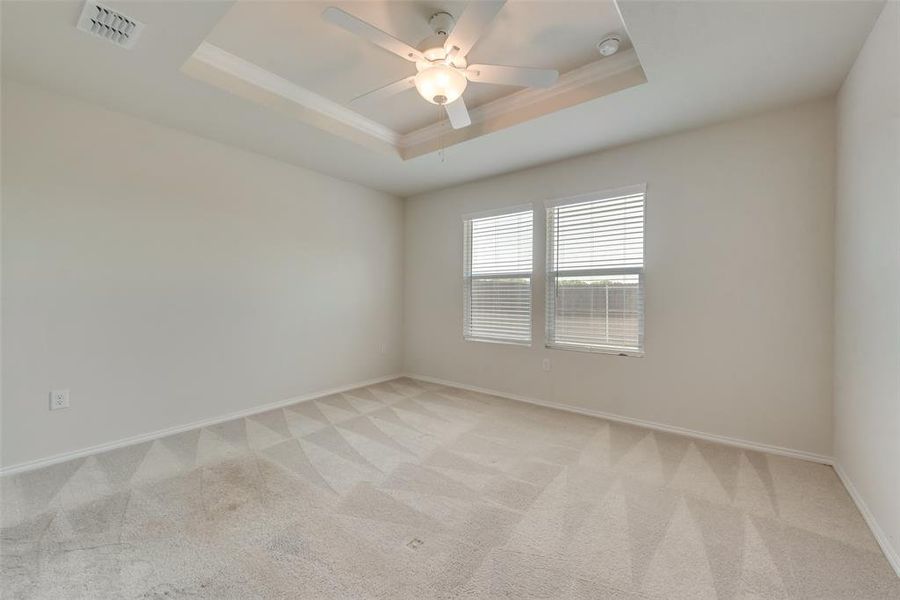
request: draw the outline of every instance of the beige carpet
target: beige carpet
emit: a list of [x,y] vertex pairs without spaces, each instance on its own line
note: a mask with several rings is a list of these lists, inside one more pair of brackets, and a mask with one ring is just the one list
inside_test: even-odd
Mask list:
[[382,384],[2,479],[2,590],[4,599],[263,599],[548,598],[583,599],[899,599],[900,585],[831,467],[752,452],[405,379]]

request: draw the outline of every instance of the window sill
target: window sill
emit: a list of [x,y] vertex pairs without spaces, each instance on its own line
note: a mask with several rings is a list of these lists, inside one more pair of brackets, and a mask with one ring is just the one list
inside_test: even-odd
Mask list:
[[631,349],[619,349],[608,347],[588,347],[558,344],[545,344],[546,349],[579,352],[591,354],[599,354],[637,358],[643,358],[645,355],[644,351]]
[[464,336],[464,341],[469,342],[485,343],[502,345],[523,347],[530,348],[532,345],[531,341],[527,342],[481,338],[467,337]]

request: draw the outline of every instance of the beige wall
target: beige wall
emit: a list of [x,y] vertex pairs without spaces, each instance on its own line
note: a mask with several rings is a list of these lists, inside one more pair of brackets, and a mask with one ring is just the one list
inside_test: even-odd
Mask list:
[[[523,171],[411,198],[406,204],[404,344],[405,371],[548,401],[824,455],[831,455],[833,230],[835,134],[833,101],[825,100]],[[645,358],[632,358],[544,349],[543,344],[543,238],[538,233],[535,246],[534,345],[530,348],[463,341],[462,334],[462,214],[531,202],[541,208],[544,200],[647,182],[645,249],[646,279]],[[544,210],[536,212],[535,232],[543,232]],[[543,358],[551,359],[551,372],[542,371]]]
[[[397,198],[129,117],[5,81],[2,102],[3,465],[8,466],[316,391],[397,372],[400,365],[402,203]],[[48,391],[68,387],[73,407],[62,411],[48,411]]]
[[876,532],[900,575],[900,390],[900,4],[888,1],[839,94],[838,161],[836,228],[835,375],[835,454],[838,465],[874,518]]

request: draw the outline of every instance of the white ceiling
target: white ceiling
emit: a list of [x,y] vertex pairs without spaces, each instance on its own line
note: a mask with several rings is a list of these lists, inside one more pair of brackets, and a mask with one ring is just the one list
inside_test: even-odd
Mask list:
[[[320,15],[333,1],[269,2],[238,0],[211,32],[206,41],[335,102],[346,105],[352,98],[416,73],[414,65],[324,21]],[[607,32],[625,33],[615,4],[610,0],[595,0],[591,2],[511,1],[506,5],[468,56],[468,62],[551,68],[563,73],[601,59],[594,46]],[[339,3],[341,8],[414,46],[433,34],[427,22],[431,15],[442,10],[459,17],[466,5],[464,1],[429,0],[420,2],[353,1]],[[444,118],[442,110],[425,102],[410,90],[386,101],[353,106],[362,115],[401,133],[409,132]],[[521,88],[471,83],[465,92],[465,102],[470,109]]]
[[[134,50],[126,51],[75,30],[81,2],[6,1],[2,2],[2,75],[83,98],[117,110],[403,196],[501,173],[833,93],[842,82],[882,6],[882,1],[812,2],[676,2],[620,1],[620,11],[647,77],[647,83],[447,148],[443,163],[436,153],[405,161],[373,151],[197,81],[178,71],[185,61],[231,9],[235,3],[202,0],[174,2],[111,2],[107,3],[148,25]],[[253,2],[246,9],[273,10],[267,3]],[[547,2],[561,11],[571,2]],[[568,45],[566,34],[549,43]],[[426,13],[437,3],[425,2]],[[503,62],[487,55],[484,61]]]

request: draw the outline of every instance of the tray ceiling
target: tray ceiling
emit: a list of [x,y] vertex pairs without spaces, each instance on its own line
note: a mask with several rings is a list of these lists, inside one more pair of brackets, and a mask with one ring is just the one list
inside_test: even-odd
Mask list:
[[[278,110],[184,74],[181,68],[237,6],[232,0],[161,2],[154,0],[105,0],[106,4],[147,25],[134,49],[126,50],[75,29],[83,1],[47,2],[4,0],[0,5],[2,16],[2,65],[4,82],[18,81],[283,161],[403,196],[431,190],[812,99],[835,94],[883,6],[883,1],[781,2],[739,1],[691,2],[617,0],[633,49],[638,54],[647,82],[482,135],[448,148],[445,153],[427,152],[405,161],[395,152],[381,152],[286,113],[284,105]],[[590,2],[560,0],[547,3],[566,11]],[[255,2],[260,4],[289,5],[301,2]],[[429,15],[432,5],[420,3]],[[509,0],[510,7],[527,1]]]
[[[412,89],[381,101],[349,104],[354,97],[416,73],[413,65],[324,21],[320,15],[329,6],[336,6],[415,46],[432,34],[427,19],[440,10],[459,17],[468,2],[456,0],[444,2],[344,2],[263,2],[239,0],[221,18],[183,69],[187,74],[370,147],[384,145],[386,150],[408,158],[547,114],[646,81],[614,3],[607,0],[588,2],[507,2],[468,57],[470,62],[557,69],[563,76],[559,85],[548,91],[523,90],[517,87],[470,83],[463,97],[473,116],[474,126],[452,132],[442,109],[426,102]],[[617,33],[623,40],[619,55],[602,58],[594,46],[608,33]],[[629,74],[602,85],[595,84],[630,70]]]
[[[352,98],[415,73],[413,65],[324,21],[320,15],[329,6],[336,6],[367,21],[413,46],[432,34],[427,21],[431,15],[442,10],[459,17],[468,2],[458,0],[434,2],[347,1],[262,2],[238,0],[205,39],[211,44],[339,104],[347,105]],[[594,46],[606,32],[625,32],[614,4],[609,1],[573,2],[522,1],[509,0],[469,56],[469,62],[552,68],[564,73],[601,59]],[[434,106],[423,101],[413,89],[379,103],[353,107],[356,112],[391,129],[404,134],[435,122],[442,113]],[[514,92],[521,88],[472,83],[464,94],[469,109]]]

